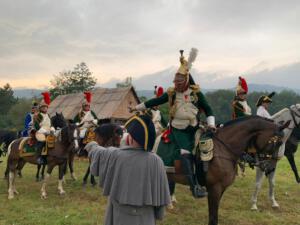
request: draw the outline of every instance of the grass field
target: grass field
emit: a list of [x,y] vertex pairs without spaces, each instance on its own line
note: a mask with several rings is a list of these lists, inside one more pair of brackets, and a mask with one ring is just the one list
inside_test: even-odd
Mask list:
[[[58,172],[56,168],[48,186],[48,200],[40,200],[40,191],[41,183],[35,182],[35,177],[36,167],[32,165],[26,165],[23,171],[23,178],[18,178],[16,182],[17,189],[20,193],[14,200],[7,200],[7,184],[5,180],[0,180],[0,225],[90,225],[103,224],[103,217],[105,212],[106,198],[102,196],[99,187],[82,187],[82,178],[88,163],[84,161],[75,161],[75,167],[76,173],[79,179],[76,181],[72,181],[67,174],[67,184],[65,185],[66,195],[62,197],[58,195],[57,188],[57,178]],[[280,209],[273,210],[267,197],[268,185],[266,180],[264,180],[263,189],[259,197],[258,203],[259,211],[254,212],[250,210],[250,199],[254,185],[254,170],[247,168],[245,178],[237,178],[235,182],[225,193],[222,200],[219,215],[219,225],[300,225],[300,185],[296,184],[294,177],[285,158],[279,162],[276,180],[276,192],[277,200],[280,205]],[[177,185],[177,197],[178,203],[174,212],[168,212],[164,220],[158,223],[160,225],[206,225],[208,216],[206,199],[196,200],[191,197],[188,187]],[[0,163],[0,175],[3,176],[5,163]],[[300,157],[298,153],[297,161],[300,168]]]

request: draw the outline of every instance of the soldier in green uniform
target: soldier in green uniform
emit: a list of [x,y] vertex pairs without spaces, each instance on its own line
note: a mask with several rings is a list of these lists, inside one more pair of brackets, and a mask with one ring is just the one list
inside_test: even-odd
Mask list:
[[194,139],[195,133],[199,126],[199,115],[202,110],[206,114],[208,126],[214,128],[215,128],[215,119],[211,108],[205,98],[198,85],[196,85],[189,71],[191,67],[192,63],[195,59],[197,54],[197,49],[192,49],[188,61],[185,60],[182,49],[180,52],[181,53],[180,62],[181,64],[175,76],[173,83],[174,83],[174,87],[170,87],[163,95],[158,98],[151,99],[136,106],[134,110],[141,111],[168,102],[170,115],[169,121],[170,139],[175,144],[175,148],[170,160],[170,155],[167,156],[162,153],[157,152],[161,157],[166,165],[170,166],[168,162],[174,162],[175,159],[180,159],[183,169],[183,171],[187,178],[193,195],[195,197],[202,197],[207,195],[206,191],[200,192],[195,189],[196,183],[193,166],[193,157],[192,153],[194,146]]
[[82,109],[80,111],[75,117],[73,120],[73,122],[80,126],[80,138],[83,139],[88,129],[92,127],[97,126],[98,122],[98,120],[96,114],[90,109],[91,99],[92,96],[90,92],[85,92],[84,94],[86,99],[83,103],[82,105]]
[[246,116],[251,115],[251,109],[248,104],[246,98],[247,100],[248,87],[247,83],[245,79],[241,77],[239,77],[239,81],[236,90],[236,94],[233,102],[232,103],[232,119],[234,119]]

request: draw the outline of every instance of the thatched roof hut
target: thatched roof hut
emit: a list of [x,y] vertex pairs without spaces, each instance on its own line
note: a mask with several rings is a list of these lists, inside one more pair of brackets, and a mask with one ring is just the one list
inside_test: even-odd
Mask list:
[[[128,107],[130,104],[133,105],[140,103],[139,99],[133,87],[127,87],[123,88],[114,88],[110,89],[106,88],[97,88],[92,91],[91,90],[92,96],[91,108],[100,120],[104,121],[108,121],[120,123],[124,123],[132,114],[128,112]],[[73,94],[61,95],[57,97],[53,101],[49,107],[48,112],[52,117],[56,112],[60,113],[62,112],[65,118],[69,120],[72,120],[80,110],[83,103],[85,99],[83,93],[75,93]]]

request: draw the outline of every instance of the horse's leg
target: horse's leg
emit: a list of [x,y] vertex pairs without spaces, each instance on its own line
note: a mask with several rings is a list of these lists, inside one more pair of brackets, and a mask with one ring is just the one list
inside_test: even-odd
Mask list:
[[41,166],[39,163],[37,166],[36,180],[36,182],[41,181],[39,179],[39,175],[41,167]]
[[295,177],[295,178],[298,184],[299,182],[300,184],[300,179],[297,168],[295,162],[294,155],[293,153],[290,153],[285,155],[286,156],[288,160],[292,170],[293,170]]
[[65,192],[63,188],[63,180],[65,168],[64,168],[66,164],[67,163],[63,163],[59,165],[59,174],[58,189],[60,195],[66,194],[65,193]]
[[218,223],[218,213],[219,205],[222,195],[224,191],[220,184],[216,184],[208,188],[208,197],[209,215],[209,225],[217,225]]
[[264,172],[258,167],[256,167],[256,179],[255,190],[253,194],[251,199],[252,203],[251,210],[258,210],[257,203],[257,201],[258,195],[262,185],[264,174]]
[[90,165],[89,165],[84,176],[83,181],[83,185],[86,185],[87,184],[87,180],[90,173]]
[[71,175],[71,177],[75,182],[77,179],[77,178],[74,172],[74,166],[73,168],[75,154],[71,153],[70,153],[68,161],[70,171]]
[[41,176],[41,180],[44,180],[45,174],[44,176],[45,172],[46,165],[42,165]]
[[17,173],[20,178],[22,178],[22,170],[25,164],[26,164],[25,159],[24,161],[21,157],[21,159],[19,159],[17,167]]
[[97,183],[95,179],[94,175],[90,174],[90,176],[91,180],[90,180],[92,185],[95,186]]
[[55,165],[52,163],[53,164],[48,163],[47,168],[47,172],[45,178],[44,178],[41,190],[41,197],[42,199],[46,199],[47,197],[46,187],[47,183],[50,178],[52,171]]
[[278,208],[279,206],[279,205],[275,199],[275,191],[274,193],[275,185],[275,171],[277,170],[275,170],[268,175],[269,185],[269,197],[271,201],[273,209],[274,208]]
[[14,169],[12,170],[10,170],[9,173],[8,182],[9,186],[8,193],[8,199],[12,199],[14,198],[15,190],[15,178],[16,170]]
[[170,194],[171,198],[171,202],[167,207],[167,208],[172,210],[173,208],[174,210],[174,204],[178,203],[177,202],[177,200],[174,193],[175,193],[175,189],[176,183],[174,181],[170,180],[168,181]]

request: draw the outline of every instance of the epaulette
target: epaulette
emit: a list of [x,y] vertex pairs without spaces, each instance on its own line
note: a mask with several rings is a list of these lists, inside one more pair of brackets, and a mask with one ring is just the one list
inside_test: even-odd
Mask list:
[[173,87],[169,87],[167,90],[168,95],[170,96],[174,94],[175,92],[175,88]]
[[193,92],[200,92],[200,86],[195,84],[196,85],[190,85],[190,89],[191,88]]

